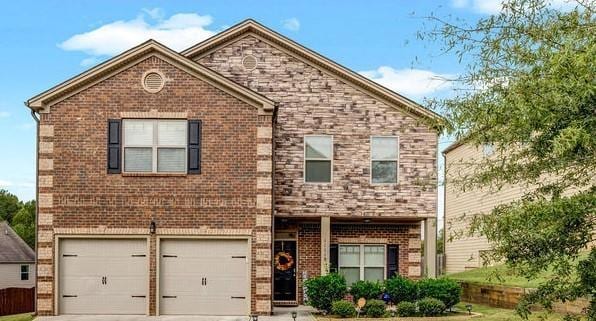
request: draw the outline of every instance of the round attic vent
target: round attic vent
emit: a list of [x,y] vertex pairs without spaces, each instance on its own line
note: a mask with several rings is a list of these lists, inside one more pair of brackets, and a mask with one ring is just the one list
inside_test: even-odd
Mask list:
[[156,93],[160,91],[164,86],[165,82],[163,75],[160,72],[156,71],[149,71],[145,73],[145,74],[142,81],[144,89],[149,92],[152,93]]
[[245,69],[249,71],[254,70],[257,66],[257,62],[258,62],[256,57],[252,55],[248,55],[244,57],[242,61],[242,64]]

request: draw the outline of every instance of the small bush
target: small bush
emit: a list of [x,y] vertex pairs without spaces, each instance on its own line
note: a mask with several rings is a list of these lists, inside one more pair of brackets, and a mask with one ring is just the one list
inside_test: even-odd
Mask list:
[[331,311],[332,302],[341,300],[347,294],[347,287],[345,279],[342,275],[333,273],[328,275],[311,278],[305,281],[304,285],[308,299],[308,304],[319,310]]
[[343,318],[352,317],[356,315],[356,310],[354,306],[351,302],[344,300],[338,300],[340,301],[335,301],[332,303],[331,312],[332,314],[337,315]]
[[418,308],[420,312],[423,316],[437,316],[441,314],[445,309],[446,307],[444,303],[440,300],[433,298],[425,298],[418,301]]
[[398,275],[389,279],[385,281],[386,292],[391,296],[391,300],[396,304],[397,304],[403,301],[408,301],[412,302],[417,300],[417,286],[415,282],[407,278]]
[[374,281],[365,281],[361,280],[352,284],[350,291],[352,295],[354,302],[357,302],[359,298],[365,298],[366,300],[377,299],[379,298],[383,291],[381,283],[377,281],[373,282]]
[[407,301],[403,301],[398,304],[397,303],[396,309],[397,315],[401,317],[408,317],[415,316],[416,314],[416,304],[412,302]]
[[372,299],[367,302],[364,308],[367,316],[370,317],[377,318],[382,317],[385,313],[386,309],[385,304],[382,300]]
[[424,279],[419,281],[418,284],[419,297],[424,298],[428,297],[437,299],[442,301],[445,305],[447,309],[449,309],[456,304],[460,302],[461,290],[461,286],[454,280],[447,278],[441,278],[437,279]]

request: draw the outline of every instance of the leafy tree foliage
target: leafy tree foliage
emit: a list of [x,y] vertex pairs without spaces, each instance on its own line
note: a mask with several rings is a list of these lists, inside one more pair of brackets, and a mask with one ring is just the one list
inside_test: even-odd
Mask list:
[[13,217],[20,208],[21,207],[21,203],[18,198],[18,197],[14,195],[3,189],[0,189],[0,220],[4,220],[11,223]]
[[457,93],[452,97],[430,101],[432,107],[446,115],[447,121],[444,125],[449,134],[474,145],[493,144],[496,153],[480,161],[464,164],[471,172],[447,182],[466,190],[476,188],[497,190],[509,184],[525,186],[528,192],[521,200],[495,208],[489,215],[473,216],[471,232],[486,236],[493,246],[485,258],[494,261],[505,261],[514,272],[531,279],[541,272],[552,269],[554,276],[525,298],[518,307],[518,313],[527,317],[530,305],[535,303],[549,307],[556,301],[588,297],[591,301],[589,313],[592,320],[596,319],[596,289],[594,274],[596,263],[596,248],[589,248],[595,239],[596,219],[596,22],[594,1],[570,1],[562,11],[547,0],[509,0],[504,2],[502,11],[471,24],[435,16],[428,17],[432,27],[420,35],[424,38],[442,42],[445,52],[452,52],[467,66],[465,72],[452,81]]
[[12,222],[12,228],[29,246],[33,248],[35,244],[35,229],[36,205],[34,200],[32,200],[23,204],[19,210],[14,216]]

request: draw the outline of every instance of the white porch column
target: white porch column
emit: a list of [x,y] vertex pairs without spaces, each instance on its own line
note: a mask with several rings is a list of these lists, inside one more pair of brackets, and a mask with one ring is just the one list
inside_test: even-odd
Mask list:
[[431,278],[436,278],[436,245],[437,235],[436,218],[427,218],[424,222],[424,255],[425,273],[426,277]]
[[328,274],[329,267],[330,251],[330,217],[324,215],[321,219],[320,237],[321,249],[321,275],[325,275]]

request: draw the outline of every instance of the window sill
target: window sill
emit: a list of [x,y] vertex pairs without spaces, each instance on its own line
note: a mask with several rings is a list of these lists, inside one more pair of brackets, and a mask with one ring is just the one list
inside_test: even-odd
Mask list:
[[158,173],[138,172],[132,172],[124,173],[120,174],[124,177],[183,177],[187,176],[187,173]]

